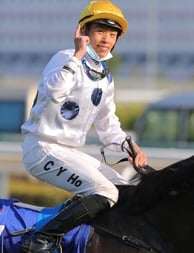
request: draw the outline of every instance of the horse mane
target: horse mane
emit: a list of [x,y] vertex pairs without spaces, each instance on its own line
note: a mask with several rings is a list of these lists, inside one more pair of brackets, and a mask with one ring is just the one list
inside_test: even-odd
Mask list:
[[119,192],[119,200],[113,208],[117,209],[120,212],[126,213],[131,215],[138,214],[144,212],[149,209],[155,205],[160,201],[165,198],[179,195],[187,191],[194,183],[194,155],[188,158],[175,163],[170,165],[164,169],[152,172],[147,173],[142,176],[140,183],[136,186],[118,186]]

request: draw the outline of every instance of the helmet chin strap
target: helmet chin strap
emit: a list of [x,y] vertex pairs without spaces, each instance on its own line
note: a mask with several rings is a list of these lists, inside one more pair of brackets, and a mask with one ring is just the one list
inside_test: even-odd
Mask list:
[[95,51],[90,44],[88,45],[87,46],[87,52],[93,60],[97,61],[98,62],[105,61],[111,59],[113,57],[111,53],[109,52],[106,56],[102,58],[97,55]]

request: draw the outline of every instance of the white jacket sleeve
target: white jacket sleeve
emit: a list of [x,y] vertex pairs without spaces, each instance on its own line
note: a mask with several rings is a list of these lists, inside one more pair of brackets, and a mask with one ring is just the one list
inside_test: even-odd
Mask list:
[[115,113],[116,109],[116,107],[114,101],[114,82],[112,82],[109,87],[109,88],[105,102],[104,106],[100,111],[94,123],[95,127],[101,141],[105,144],[112,143],[110,142],[118,143],[120,143],[119,144],[123,142],[126,136],[126,133],[121,129],[121,125],[119,119]]
[[[81,62],[77,58],[73,57],[73,51],[70,51],[70,53],[67,49],[66,51],[60,51],[53,56],[46,66],[43,72],[43,84],[45,89],[48,96],[56,102],[60,102],[62,98],[66,95],[70,93],[71,89],[75,86],[76,80],[74,77],[74,71],[75,73],[81,64]],[[62,67],[67,66],[71,71]]]

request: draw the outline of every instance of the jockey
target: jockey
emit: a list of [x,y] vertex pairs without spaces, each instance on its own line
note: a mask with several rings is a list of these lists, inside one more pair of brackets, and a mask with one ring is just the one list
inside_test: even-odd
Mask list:
[[[119,120],[115,113],[114,92],[114,83],[111,73],[104,62],[113,57],[111,53],[117,42],[119,37],[126,32],[128,24],[121,10],[115,5],[109,1],[93,1],[82,11],[74,37],[74,49],[61,50],[53,56],[44,69],[42,79],[39,84],[36,98],[27,121],[22,126],[22,131],[25,136],[23,146],[23,160],[26,168],[31,175],[43,181],[82,197],[74,200],[60,211],[53,219],[22,243],[22,251],[30,253],[54,253],[58,242],[62,235],[80,224],[88,222],[102,211],[113,206],[118,200],[118,190],[115,185],[129,184],[130,183],[109,166],[89,155],[79,151],[79,146],[84,145],[89,130],[93,125],[100,139],[104,144],[113,143],[122,144],[127,134],[121,129]],[[134,162],[137,167],[144,167],[147,163],[147,158],[135,142],[134,147],[137,154]],[[131,157],[128,162],[132,162]]]

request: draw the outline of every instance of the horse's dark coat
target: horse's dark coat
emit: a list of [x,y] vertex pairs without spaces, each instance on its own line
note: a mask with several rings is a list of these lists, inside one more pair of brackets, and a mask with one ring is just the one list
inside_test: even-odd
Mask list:
[[[132,235],[142,240],[158,251],[156,252],[167,253],[173,252],[176,253],[194,253],[194,247],[193,239],[194,235],[194,156],[176,163],[167,167],[162,170],[143,175],[141,183],[137,186],[118,186],[120,191],[120,197],[118,202],[115,207],[96,218],[95,223],[119,235]],[[118,241],[112,237],[104,234],[102,236],[96,232],[93,235],[88,245],[87,253],[97,253],[101,252],[114,253],[131,253],[138,251]],[[91,250],[91,245],[97,245],[95,250]],[[140,250],[142,253],[147,251]]]

